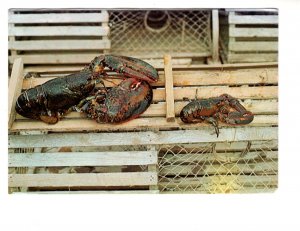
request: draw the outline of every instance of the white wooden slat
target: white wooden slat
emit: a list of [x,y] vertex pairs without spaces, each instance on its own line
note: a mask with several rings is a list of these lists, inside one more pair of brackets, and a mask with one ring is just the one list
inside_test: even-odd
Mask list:
[[229,14],[228,18],[229,22],[229,24],[278,24],[278,16],[276,15],[239,15]]
[[277,13],[278,11],[277,9],[267,8],[228,8],[226,9],[225,10],[225,11],[230,12],[266,12]]
[[9,187],[55,187],[66,186],[70,187],[75,186],[122,186],[155,185],[157,184],[157,173],[151,172],[126,172],[122,173],[95,173],[73,174],[9,174],[8,179],[8,183]]
[[21,135],[8,135],[8,148],[43,147],[62,147],[69,146],[73,147],[106,146],[131,145],[144,145],[167,144],[190,143],[213,142],[224,142],[241,141],[270,140],[278,139],[278,127],[237,127],[235,128],[231,128],[221,129],[219,137],[214,134],[211,129],[191,130],[166,131],[154,132],[149,131],[147,132],[136,132],[114,133],[73,133],[67,134],[59,133],[55,134],[23,136]]
[[253,53],[239,54],[230,53],[227,57],[229,62],[237,62],[241,63],[246,62],[273,62],[278,60],[278,53]]
[[230,27],[229,30],[229,36],[232,37],[278,37],[278,28],[242,28]]
[[8,159],[9,167],[27,167],[50,166],[108,166],[131,165],[140,165],[157,164],[157,151],[133,151],[129,152],[123,151],[125,152],[82,152],[74,153],[76,152],[66,153],[62,152],[56,153],[15,153],[9,154]]
[[96,40],[53,40],[31,41],[15,41],[9,42],[9,49],[14,50],[36,50],[40,51],[45,50],[89,50],[106,49],[110,49],[111,44],[109,40],[99,40],[94,39]]
[[[242,51],[253,51],[253,52],[257,51],[261,52],[266,51],[278,51],[278,42],[274,41],[268,41],[266,42],[262,41],[258,41],[248,42],[242,41],[244,42],[237,42],[229,43],[229,48],[227,48],[231,51],[239,52]],[[246,57],[246,54],[245,55]]]
[[[44,191],[36,191],[26,192],[26,194],[156,194],[160,193],[159,190],[97,190],[89,191],[83,190],[77,191],[79,190],[69,191],[46,191],[42,190]],[[22,194],[25,192],[13,192],[13,194]]]
[[97,56],[99,56],[99,52],[97,53],[85,53],[81,52],[75,53],[71,54],[48,54],[30,55],[26,55],[10,56],[9,59],[9,63],[13,63],[16,58],[22,58],[24,64],[87,64],[93,59]]
[[9,28],[8,36],[12,36],[104,36],[108,35],[109,31],[109,27],[97,26],[34,26],[30,26],[26,27],[17,27]]
[[97,23],[104,22],[108,22],[109,16],[107,12],[105,11],[106,12],[98,13],[52,13],[30,14],[14,14],[10,15],[8,19],[8,23],[15,23],[15,24],[19,23],[23,24],[38,23],[89,23],[93,22]]

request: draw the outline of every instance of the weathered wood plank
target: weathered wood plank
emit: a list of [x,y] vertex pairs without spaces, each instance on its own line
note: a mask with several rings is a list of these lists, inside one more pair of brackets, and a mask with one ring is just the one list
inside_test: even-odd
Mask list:
[[16,113],[15,109],[15,105],[17,100],[17,97],[20,95],[22,87],[23,69],[23,64],[22,59],[17,59],[14,64],[13,67],[11,76],[9,84],[8,97],[8,128],[12,128],[11,127],[15,119]]
[[107,12],[105,11],[106,12],[98,13],[54,13],[32,14],[12,14],[8,19],[8,23],[19,23],[23,24],[42,23],[90,23],[92,22],[97,23],[104,22],[108,22],[109,16]]
[[164,62],[165,68],[164,72],[165,76],[165,86],[166,104],[166,120],[169,122],[175,121],[174,101],[174,93],[173,84],[172,65],[172,60],[170,55],[165,55],[164,58]]
[[278,24],[278,15],[235,15],[229,14],[228,21],[229,19],[229,24]]
[[66,147],[64,146],[77,147],[104,146],[133,145],[145,145],[168,144],[192,143],[213,142],[251,141],[259,141],[278,140],[278,127],[237,127],[232,128],[220,129],[220,134],[218,139],[211,129],[200,128],[202,130],[188,130],[168,131],[150,132],[152,131],[144,132],[104,133],[83,133],[57,134],[35,135],[26,136],[22,135],[8,135],[8,148],[43,147]]
[[276,53],[254,53],[248,54],[250,53],[244,54],[239,54],[229,53],[227,57],[229,62],[266,62],[271,61],[269,62],[277,61],[278,59],[278,54]]
[[229,30],[229,36],[232,37],[278,37],[278,29],[276,28],[242,28],[230,27]]
[[[207,87],[192,87],[178,88],[174,88],[174,92],[175,100],[181,100],[184,98],[194,99],[196,94],[196,89],[198,89],[198,98],[206,98],[219,96],[224,93],[231,95],[239,99],[273,99],[278,98],[278,86],[252,87],[238,87],[216,86],[209,86]],[[156,98],[155,96],[153,100],[157,100],[163,99],[164,96],[162,91],[157,90]]]
[[67,153],[62,152],[56,153],[15,153],[9,154],[8,159],[8,163],[9,167],[27,167],[50,166],[108,166],[131,165],[140,165],[157,164],[157,151],[125,151],[123,152],[87,152],[77,153],[73,152]]
[[173,165],[161,166],[159,171],[159,175],[166,176],[177,175],[175,176],[184,175],[207,175],[205,174],[211,175],[218,174],[222,175],[231,174],[263,174],[267,173],[270,174],[276,174],[278,167],[278,163],[273,161],[267,161],[269,162],[249,163],[245,164],[241,163],[211,164],[203,165],[196,165],[198,164],[190,165]]
[[213,9],[212,12],[212,47],[212,59],[213,63],[215,63],[219,62],[219,12],[217,9]]
[[[237,85],[260,84],[278,84],[278,68],[258,68],[260,69],[230,70],[214,70],[192,71],[173,71],[173,76],[174,86],[192,86],[199,85],[203,86],[208,85]],[[54,78],[54,77],[33,78],[24,79],[23,85],[23,89],[27,89],[41,84]],[[165,77],[163,73],[159,72],[159,79],[157,83],[151,84],[153,86],[165,86]],[[83,67],[75,69],[71,67],[65,70],[70,72],[79,71]],[[108,88],[114,86],[113,83],[106,81],[105,84]],[[121,80],[117,79],[112,79],[115,84],[119,84]],[[26,67],[24,72],[36,72],[34,71],[29,71]],[[54,75],[56,78],[58,74]],[[67,74],[63,74],[64,76]]]
[[[84,119],[68,120],[62,120],[56,124],[51,125],[38,121],[29,120],[17,121],[14,122],[10,130],[13,132],[29,130],[48,131],[55,131],[59,132],[66,131],[107,131],[117,131],[121,130],[126,131],[139,130],[156,129],[154,130],[172,129],[176,128],[185,129],[212,128],[209,124],[205,123],[195,124],[188,124],[184,123],[177,117],[174,122],[167,122],[164,118],[160,117],[155,117],[151,118],[140,118],[121,124],[112,124],[98,123],[93,120]],[[256,115],[253,121],[247,127],[260,126],[270,126],[278,124],[278,115]],[[220,123],[220,127],[231,127],[231,125]]]
[[157,177],[156,173],[148,172],[131,172],[129,173],[126,172],[122,173],[95,173],[73,174],[10,174],[8,177],[8,182],[9,187],[53,187],[66,186],[70,187],[75,186],[123,186],[146,185],[153,185],[157,184]]
[[[269,42],[260,41],[246,42],[242,41],[244,42],[239,42],[229,43],[229,50],[232,51],[238,52],[243,51],[260,51],[258,52],[265,51],[278,51],[278,42],[272,41],[267,41]],[[247,54],[244,55],[247,56]]]
[[[241,70],[245,69],[250,68],[254,70],[258,68],[277,68],[278,66],[278,62],[255,62],[253,63],[238,63],[216,64],[209,64],[211,65],[203,64],[193,64],[186,66],[177,66],[173,64],[173,70],[178,71],[178,70],[187,71],[204,70],[225,71],[230,69],[233,70],[241,69]],[[50,73],[62,73],[78,71],[82,69],[82,65],[78,66],[76,64],[74,65],[58,65],[60,66],[53,65],[31,66],[25,67],[24,70],[26,72]],[[154,67],[159,70],[163,70],[163,67]]]
[[110,49],[111,43],[110,45],[110,40],[101,40],[97,39],[99,40],[49,40],[33,41],[17,41],[9,42],[9,49],[14,50],[36,50],[40,51],[45,50],[87,50],[106,49]]
[[[262,115],[260,114],[267,115],[278,114],[278,101],[276,100],[245,100],[247,101],[243,102],[243,106],[248,110],[257,115]],[[149,108],[142,114],[141,113],[140,117],[164,117],[166,114],[166,104],[165,102],[161,102],[156,104],[151,104]],[[190,102],[184,101],[177,101],[179,102],[175,102],[175,116],[179,116],[180,112],[184,106],[188,104]],[[83,113],[73,112],[66,114],[64,118],[69,119],[73,119],[84,118],[87,116]],[[16,114],[16,119],[19,120],[28,120],[28,118],[26,118],[18,114]]]
[[41,26],[37,27],[29,26],[27,27],[17,27],[9,28],[8,35],[11,36],[104,36],[108,35],[109,31],[109,27],[97,26],[57,26],[53,27],[49,26]]
[[99,56],[99,53],[85,53],[79,52],[81,53],[67,54],[58,54],[52,53],[51,55],[49,54],[43,54],[35,55],[37,54],[31,55],[26,55],[10,56],[9,58],[9,62],[12,63],[14,62],[14,59],[19,58],[17,57],[22,58],[24,64],[80,64],[87,64],[93,59],[97,56]]
[[[87,191],[85,190],[75,191],[69,190],[71,191],[46,191],[42,190],[44,191],[26,192],[26,194],[158,194],[159,192],[159,190],[101,190]],[[12,192],[15,194],[22,194],[22,192]]]

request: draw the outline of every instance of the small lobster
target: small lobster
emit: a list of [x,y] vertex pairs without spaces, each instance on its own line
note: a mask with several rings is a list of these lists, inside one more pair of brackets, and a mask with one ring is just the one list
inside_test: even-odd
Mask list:
[[186,123],[197,123],[205,121],[210,123],[214,126],[217,137],[219,136],[218,121],[219,120],[222,122],[232,125],[242,125],[252,123],[254,116],[251,112],[246,110],[239,102],[237,99],[227,94],[223,94],[218,97],[214,97],[206,99],[196,99],[188,104],[181,110],[180,115],[181,120]]
[[[124,77],[136,79],[142,81],[154,82],[158,80],[158,73],[154,67],[144,61],[131,57],[108,55],[102,55],[93,59],[91,63],[79,72],[60,78],[53,79],[35,87],[24,91],[18,98],[16,102],[16,111],[21,115],[30,118],[39,120],[51,124],[57,123],[61,117],[73,107],[89,96],[95,88],[96,84],[100,82],[103,83],[102,79],[109,77],[104,68],[107,67],[112,70],[122,74]],[[115,94],[114,97],[122,97]]]

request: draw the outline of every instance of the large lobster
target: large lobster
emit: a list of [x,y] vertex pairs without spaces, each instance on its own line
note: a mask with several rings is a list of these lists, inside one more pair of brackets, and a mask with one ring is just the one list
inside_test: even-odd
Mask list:
[[219,120],[222,122],[232,125],[239,125],[248,124],[253,121],[254,116],[251,112],[246,110],[240,103],[237,99],[227,94],[223,94],[218,97],[214,97],[206,99],[196,99],[188,104],[181,110],[180,115],[181,120],[186,123],[197,123],[206,121],[214,126],[217,137],[219,136],[218,121]]
[[[147,109],[151,102],[152,98],[152,89],[147,82],[156,82],[158,79],[158,73],[155,68],[142,60],[130,57],[109,55],[102,55],[93,59],[91,63],[79,72],[60,78],[56,78],[30,89],[24,91],[18,98],[16,102],[16,111],[21,115],[30,118],[39,120],[51,124],[57,123],[64,114],[69,111],[71,107],[75,106],[84,100],[86,101],[82,110],[88,113],[88,117],[94,118],[98,121],[111,122],[122,122],[134,118]],[[109,77],[104,69],[106,67],[123,75],[123,77],[130,78],[116,87],[104,92],[99,90],[94,94],[96,84],[103,81],[103,79]],[[116,101],[120,104],[127,102],[128,110],[120,107],[116,108]],[[102,114],[107,112],[107,118]],[[135,109],[131,108],[132,104]]]

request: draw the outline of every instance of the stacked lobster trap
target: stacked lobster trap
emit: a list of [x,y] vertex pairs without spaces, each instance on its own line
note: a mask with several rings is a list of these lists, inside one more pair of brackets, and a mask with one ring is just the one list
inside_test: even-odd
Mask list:
[[[153,21],[153,15],[144,11],[107,11],[87,9],[81,12],[77,10],[41,10],[37,11],[30,9],[28,11],[16,10],[12,18],[10,23],[20,23],[20,27],[33,25],[39,20],[54,28],[64,26],[71,20],[71,25],[76,26],[73,16],[78,19],[86,21],[81,27],[91,26],[96,17],[106,14],[105,22],[92,26],[109,26],[110,33],[100,39],[109,39],[111,52],[117,54],[131,55],[151,62],[155,59],[160,62],[152,62],[159,72],[159,81],[152,84],[153,92],[153,100],[150,106],[140,117],[126,123],[114,125],[96,122],[88,119],[81,113],[71,112],[56,124],[52,125],[22,117],[15,112],[14,104],[21,91],[43,83],[51,79],[64,76],[79,70],[94,57],[99,54],[83,51],[82,40],[95,38],[82,36],[71,38],[79,42],[74,49],[75,42],[64,48],[69,50],[66,54],[39,50],[39,43],[31,45],[41,55],[16,51],[16,54],[11,53],[10,59],[13,66],[9,89],[9,112],[10,124],[8,145],[9,149],[9,192],[24,191],[28,192],[67,193],[86,192],[111,193],[217,193],[268,192],[277,189],[277,155],[278,75],[277,64],[272,63],[228,65],[178,65],[178,59],[172,61],[168,55],[163,60],[163,52],[141,50],[161,42],[167,47],[167,41],[174,42],[171,47],[175,47],[178,38],[186,48],[177,53],[171,53],[176,57],[184,58],[187,52],[201,52],[211,55],[210,33],[206,31],[211,13],[207,11],[183,11],[155,12],[155,17],[161,20],[157,22]],[[245,107],[255,115],[253,122],[247,125],[235,127],[220,123],[220,137],[216,136],[212,127],[207,124],[184,124],[178,116],[183,107],[195,98],[197,92],[197,98],[208,98],[227,93],[239,99]],[[156,36],[157,42],[144,46],[137,40],[149,36],[151,29],[174,35],[174,40]],[[149,29],[140,30],[139,35],[130,24],[143,18],[148,20]],[[48,36],[44,44],[54,40],[61,47],[67,46],[64,40],[60,43],[57,37]],[[109,88],[120,82],[117,78],[104,84]],[[26,49],[28,42],[20,41],[18,50]],[[173,29],[182,36],[176,37]],[[10,43],[16,45],[15,41],[12,37]],[[25,16],[27,23],[21,23]],[[129,40],[136,45],[129,46]],[[123,35],[130,31],[128,38]],[[43,19],[39,16],[40,12],[44,15]],[[167,17],[173,19],[167,23]],[[60,19],[66,24],[59,24]],[[189,41],[188,34],[193,35]],[[80,18],[81,13],[86,16]],[[202,42],[194,43],[198,39]]]
[[274,9],[227,9],[220,11],[220,36],[221,52],[220,52],[223,62],[234,63],[241,62],[239,63],[252,62],[276,62],[278,59],[278,10]]

